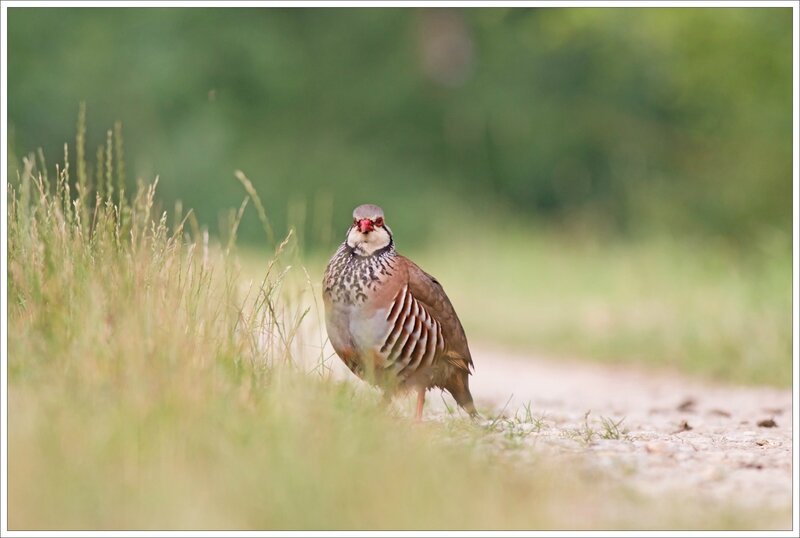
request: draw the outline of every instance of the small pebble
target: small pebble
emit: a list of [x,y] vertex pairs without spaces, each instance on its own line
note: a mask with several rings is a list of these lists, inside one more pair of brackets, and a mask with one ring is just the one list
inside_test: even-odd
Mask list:
[[679,423],[677,430],[672,433],[674,434],[692,430],[693,429],[688,423],[685,419]]
[[645,444],[645,450],[649,453],[664,453],[669,451],[669,446],[666,442],[653,441]]
[[705,480],[717,480],[721,479],[724,475],[721,469],[715,466],[708,466],[703,470],[701,474],[701,478]]

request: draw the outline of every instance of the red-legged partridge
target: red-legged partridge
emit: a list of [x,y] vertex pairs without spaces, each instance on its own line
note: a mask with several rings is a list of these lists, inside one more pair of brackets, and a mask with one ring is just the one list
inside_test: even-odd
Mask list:
[[383,388],[387,400],[398,391],[412,389],[418,392],[416,418],[420,420],[426,390],[437,387],[447,390],[461,407],[474,416],[476,412],[468,385],[468,380],[473,364],[465,333],[457,314],[439,282],[411,261],[396,252],[390,228],[386,225],[382,208],[367,203],[356,208],[353,213],[353,222],[344,241],[329,262],[324,276],[323,293],[329,339],[335,351],[352,372],[364,379]]

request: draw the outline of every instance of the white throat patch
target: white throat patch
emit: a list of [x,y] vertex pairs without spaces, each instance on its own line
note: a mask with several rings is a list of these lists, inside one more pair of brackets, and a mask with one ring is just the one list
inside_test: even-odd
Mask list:
[[390,231],[386,225],[380,227],[376,227],[371,231],[365,234],[360,232],[357,227],[353,226],[348,232],[346,243],[351,248],[360,256],[370,256],[375,252],[387,246],[391,243],[391,238]]

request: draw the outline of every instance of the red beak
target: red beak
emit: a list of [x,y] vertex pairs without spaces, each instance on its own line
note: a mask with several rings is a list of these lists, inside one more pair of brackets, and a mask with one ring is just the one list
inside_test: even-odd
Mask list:
[[358,220],[358,228],[361,233],[366,233],[372,231],[374,228],[373,222],[369,219],[364,219]]

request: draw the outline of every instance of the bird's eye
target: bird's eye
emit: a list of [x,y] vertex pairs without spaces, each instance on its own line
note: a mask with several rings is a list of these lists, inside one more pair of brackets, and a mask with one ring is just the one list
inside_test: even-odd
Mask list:
[[375,225],[381,227],[379,226],[383,226],[383,219],[382,217],[378,217],[374,222]]
[[355,219],[354,217],[353,224],[353,225],[357,225],[358,223],[358,219]]

